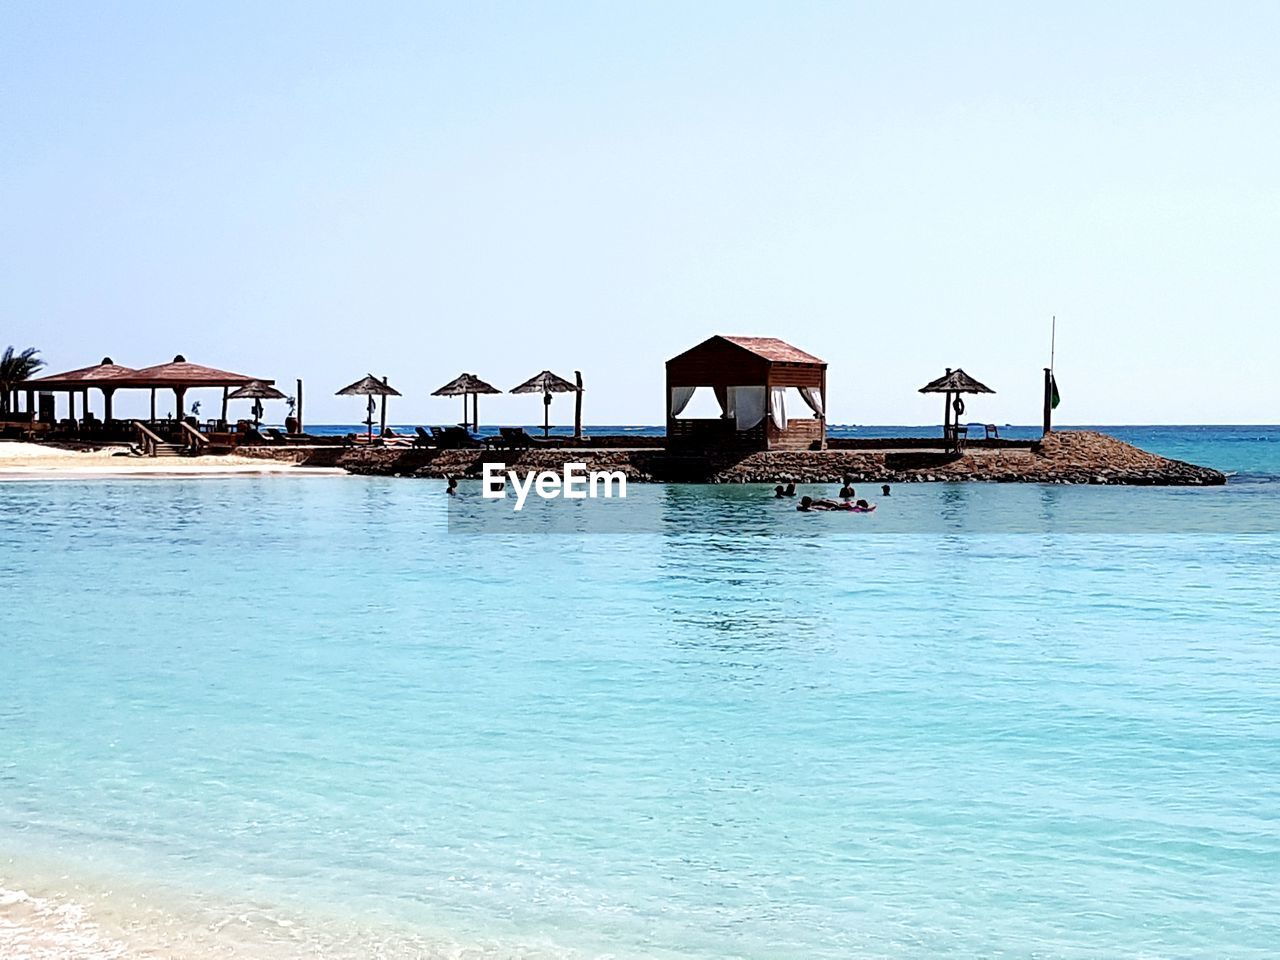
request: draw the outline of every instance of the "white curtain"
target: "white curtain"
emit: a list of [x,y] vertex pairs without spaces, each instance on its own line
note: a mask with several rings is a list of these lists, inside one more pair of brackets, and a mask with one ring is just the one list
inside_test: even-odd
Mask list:
[[728,388],[728,408],[733,411],[738,431],[744,431],[755,427],[765,418],[767,405],[767,388],[763,386],[737,386]]
[[697,387],[689,386],[677,386],[671,388],[670,413],[671,417],[677,417],[686,408]]
[[799,390],[801,396],[809,407],[820,416],[824,414],[823,402],[823,398],[819,388],[809,387],[801,387]]
[[770,391],[770,406],[773,423],[778,430],[785,430],[787,426],[787,418],[785,408],[785,388],[775,387]]

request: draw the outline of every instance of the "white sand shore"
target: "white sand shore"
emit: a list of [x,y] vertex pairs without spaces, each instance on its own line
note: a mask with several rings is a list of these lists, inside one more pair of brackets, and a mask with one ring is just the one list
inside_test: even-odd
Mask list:
[[31,896],[24,891],[0,889],[0,956],[24,960],[127,960],[132,956],[124,944],[105,934],[80,905],[67,900]]
[[581,955],[547,943],[534,945],[479,939],[464,943],[443,931],[409,927],[388,920],[370,922],[356,910],[305,916],[251,902],[195,901],[120,881],[82,883],[63,875],[51,890],[40,880],[33,885],[11,877],[0,859],[0,957],[4,960],[321,960],[551,960],[570,960]]
[[0,442],[0,480],[29,480],[119,478],[210,478],[243,475],[343,475],[342,469],[300,468],[293,464],[230,455],[189,458],[154,458],[127,456],[127,447],[109,447],[94,451],[77,451],[24,442]]

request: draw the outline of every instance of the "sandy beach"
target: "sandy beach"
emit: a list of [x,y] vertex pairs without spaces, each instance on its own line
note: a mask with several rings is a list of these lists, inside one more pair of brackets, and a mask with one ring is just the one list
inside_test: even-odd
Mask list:
[[357,910],[321,911],[309,916],[246,899],[232,902],[137,885],[119,877],[76,880],[62,872],[55,877],[21,880],[11,876],[0,858],[0,956],[8,960],[292,960],[364,960],[376,957],[421,960],[541,960],[579,956],[542,945],[514,944],[479,938],[463,943],[446,931],[391,922],[371,923]]
[[184,458],[165,457],[153,458],[128,455],[128,447],[113,446],[91,451],[79,451],[26,442],[2,442],[0,446],[0,480],[66,480],[104,478],[212,478],[233,476],[286,475],[342,475],[343,470],[322,468],[301,468],[289,463],[235,456]]

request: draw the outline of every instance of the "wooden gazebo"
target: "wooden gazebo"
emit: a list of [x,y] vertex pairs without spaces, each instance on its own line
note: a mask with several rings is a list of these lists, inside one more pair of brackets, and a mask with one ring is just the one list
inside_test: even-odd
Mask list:
[[82,396],[82,416],[87,415],[89,410],[89,392],[90,388],[100,390],[104,398],[104,421],[110,422],[113,412],[113,395],[118,386],[118,378],[135,374],[135,369],[113,363],[111,357],[105,357],[100,364],[46,376],[24,382],[21,387],[27,395],[27,409],[34,412],[35,406],[34,396],[38,392],[66,392],[68,396],[68,415],[71,420],[76,420],[76,395]]
[[149,389],[151,393],[150,420],[156,421],[156,390],[173,390],[176,400],[175,419],[182,419],[185,411],[184,400],[188,389],[223,387],[222,420],[226,419],[227,394],[230,390],[257,382],[267,385],[275,384],[273,380],[244,375],[188,362],[179,354],[172,362],[139,369],[115,364],[108,356],[99,364],[25,381],[21,388],[27,395],[28,406],[34,408],[34,395],[39,392],[68,393],[68,417],[76,421],[76,397],[82,397],[81,416],[88,416],[89,390],[100,390],[104,399],[103,421],[110,422],[113,418],[113,399],[116,391],[124,389]]
[[175,419],[182,420],[185,414],[185,394],[190,389],[223,387],[222,420],[226,421],[229,390],[256,382],[273,386],[274,380],[231,372],[189,362],[181,355],[177,355],[172,362],[139,369],[112,378],[111,383],[114,389],[151,389],[151,421],[156,420],[156,389],[173,390],[175,397]]
[[[716,335],[667,361],[665,402],[667,438],[669,448],[700,449],[729,448],[765,450],[825,449],[826,362],[778,338]],[[722,416],[715,419],[678,419],[698,387],[711,388],[719,404]],[[786,411],[785,394],[789,387],[798,391],[803,402],[800,411]],[[793,419],[790,413],[803,411],[801,416]]]

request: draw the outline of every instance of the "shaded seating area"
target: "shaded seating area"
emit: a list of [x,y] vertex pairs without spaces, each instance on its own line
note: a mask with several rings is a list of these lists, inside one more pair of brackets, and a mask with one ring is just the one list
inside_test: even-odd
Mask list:
[[[702,450],[791,450],[824,449],[826,444],[826,362],[778,338],[716,335],[666,362],[666,421],[668,444],[673,449]],[[680,418],[698,389],[710,389],[721,412],[717,419]],[[788,410],[788,394],[798,395],[800,416],[792,418]]]
[[[582,395],[583,389],[581,372],[576,372],[576,383],[572,383],[548,370],[544,370],[511,390],[511,394],[541,394],[543,399],[544,418],[542,427],[544,439],[549,437],[551,428],[550,419],[550,410],[553,393],[575,393],[575,408],[574,437],[578,439],[582,438]],[[532,440],[522,428],[520,432]]]
[[[448,383],[432,392],[432,396],[461,396],[463,400],[463,417],[458,426],[465,431],[469,424],[472,430],[479,431],[478,398],[481,394],[498,394],[502,392],[492,385],[470,373],[463,373]],[[468,399],[470,398],[470,413]]]
[[[49,436],[91,441],[136,443],[152,455],[177,451],[200,452],[212,449],[230,449],[238,440],[226,427],[230,390],[256,384],[262,389],[269,388],[273,381],[189,362],[180,354],[170,362],[137,369],[115,364],[109,356],[97,365],[25,381],[23,387],[29,410],[35,410],[39,394],[38,420],[49,424]],[[202,422],[187,411],[186,397],[189,390],[222,388],[222,417]],[[149,416],[142,418],[116,418],[114,404],[116,394],[123,390],[142,390],[150,392]],[[158,394],[172,391],[174,401],[172,413],[162,419],[158,414]],[[103,413],[100,419],[90,408],[91,390],[101,393]],[[57,396],[65,392],[67,417],[57,419]]]
[[[363,442],[370,444],[374,442],[373,428],[374,414],[378,407],[377,397],[381,397],[381,413],[379,435],[384,437],[387,433],[386,420],[386,403],[389,396],[401,396],[400,392],[389,385],[388,378],[384,377],[380,380],[370,374],[337,391],[335,396],[363,396],[367,398],[365,424],[368,430]],[[356,435],[351,435],[348,439],[356,442]]]
[[[135,369],[114,363],[110,357],[104,357],[99,364],[36,378],[23,382],[20,393],[26,398],[26,414],[33,432],[50,436],[82,439],[127,440],[132,432],[128,422],[114,419],[113,403],[115,394],[120,387],[120,378],[136,373]],[[101,420],[90,412],[90,390],[101,392],[103,413]],[[66,416],[58,419],[56,397],[66,393]]]
[[[957,454],[962,453],[968,441],[968,426],[959,422],[966,409],[961,394],[992,394],[996,392],[959,369],[947,368],[945,374],[918,390],[923,394],[944,394],[943,446],[947,451]],[[987,439],[995,429],[994,425],[988,425],[983,429]]]

